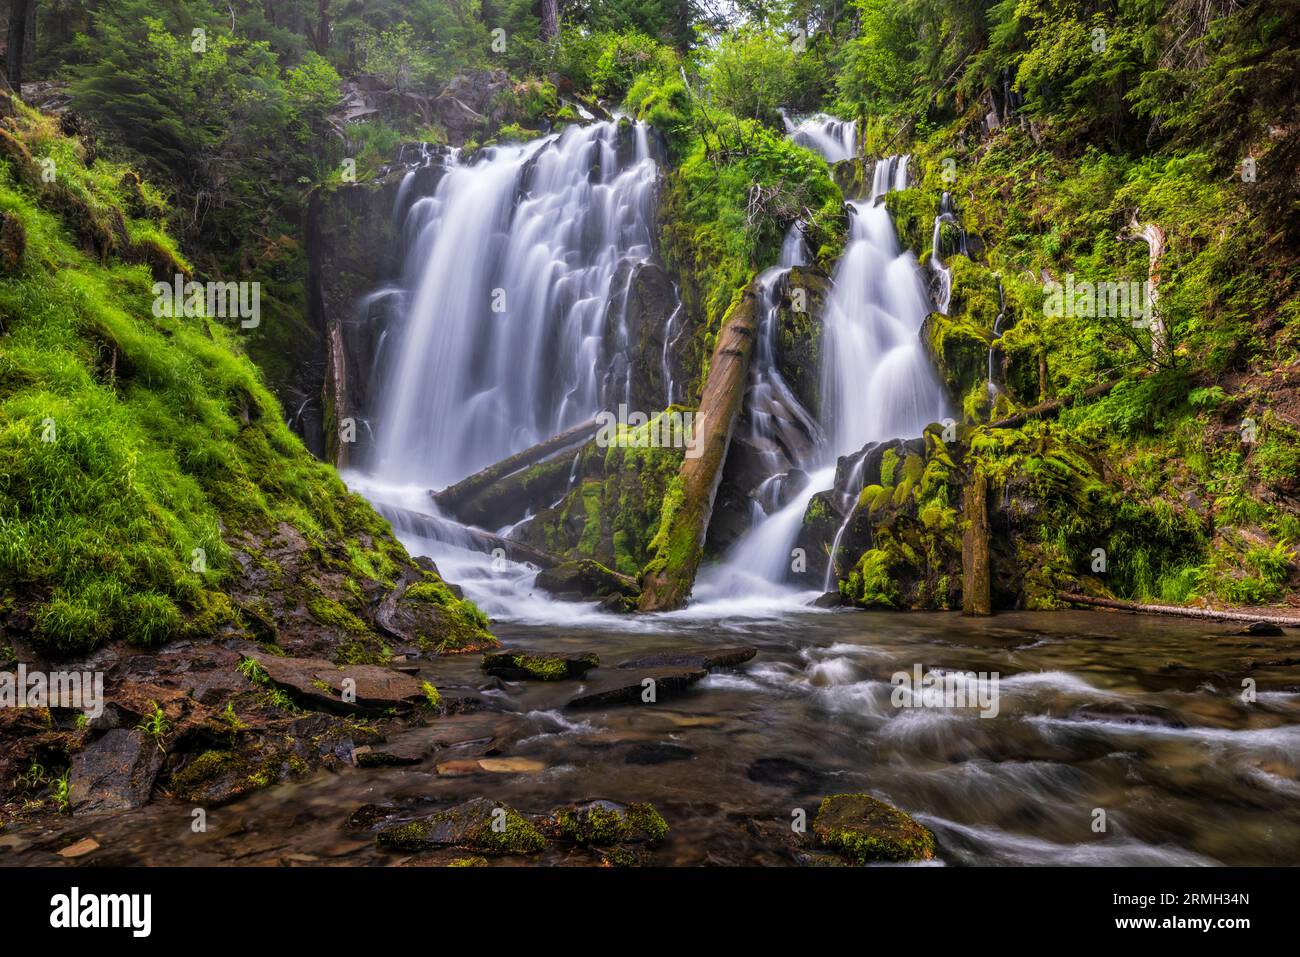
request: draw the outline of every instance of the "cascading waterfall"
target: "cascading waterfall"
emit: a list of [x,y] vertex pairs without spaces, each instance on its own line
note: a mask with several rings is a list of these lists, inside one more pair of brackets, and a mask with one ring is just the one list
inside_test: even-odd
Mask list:
[[818,152],[829,162],[837,162],[853,158],[856,154],[857,144],[856,121],[845,121],[820,113],[798,120],[793,119],[782,109],[781,114],[789,138],[797,144]]
[[616,269],[622,260],[644,261],[650,257],[653,191],[657,173],[645,124],[636,124],[634,135],[621,137],[616,122],[570,128],[537,144],[495,147],[471,166],[454,161],[431,197],[416,201],[406,215],[405,315],[387,344],[371,472],[388,480],[441,487],[574,425],[625,395],[626,383],[606,383],[600,371],[614,367],[628,335],[620,310],[613,328],[607,328],[607,300],[627,291],[609,289]]
[[[370,296],[400,318],[380,336],[370,380],[380,384],[372,450],[364,472],[348,472],[347,483],[371,499],[415,553],[432,555],[487,613],[549,621],[580,610],[528,593],[536,569],[486,557],[485,534],[438,515],[427,490],[450,484],[628,399],[626,302],[634,268],[650,259],[657,167],[646,125],[605,122],[573,127],[534,143],[492,147],[467,164],[453,151],[431,196],[410,200],[412,174],[401,184],[394,215],[401,218],[406,250],[401,284]],[[614,281],[621,264],[628,280]],[[669,326],[681,323],[680,307]]]
[[[856,496],[861,484],[861,450],[870,443],[900,436],[920,435],[925,425],[943,418],[947,401],[917,333],[932,307],[916,257],[899,249],[892,220],[881,199],[891,190],[906,188],[908,156],[878,160],[873,172],[873,197],[869,201],[848,203],[852,219],[848,243],[832,274],[833,287],[825,307],[821,351],[821,427],[825,435],[808,460],[792,464],[813,470],[802,488],[782,507],[762,516],[729,552],[723,566],[707,580],[705,594],[753,586],[752,579],[778,584],[790,578],[792,549],[812,496],[834,487],[837,457],[857,456],[849,465],[848,491]],[[758,358],[766,337],[760,332]]]

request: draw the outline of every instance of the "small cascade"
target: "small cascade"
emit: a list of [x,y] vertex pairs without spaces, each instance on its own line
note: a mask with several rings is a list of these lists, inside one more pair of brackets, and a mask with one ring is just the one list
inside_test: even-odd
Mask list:
[[857,147],[856,121],[846,121],[821,113],[795,120],[782,109],[781,114],[789,138],[795,143],[818,152],[830,163],[851,159],[856,155]]
[[934,298],[936,310],[942,314],[947,315],[951,300],[952,281],[950,268],[945,265],[941,257],[943,225],[948,224],[953,226],[957,229],[958,243],[956,251],[963,254],[967,253],[965,232],[961,229],[952,207],[951,196],[947,190],[941,195],[940,210],[934,221],[931,251],[928,263],[937,278],[937,286]]
[[1000,340],[1006,311],[1005,294],[1003,287],[999,279],[997,286],[999,301],[999,310],[994,322],[990,344],[988,351],[988,392],[991,401],[1004,392],[996,374],[996,343]]

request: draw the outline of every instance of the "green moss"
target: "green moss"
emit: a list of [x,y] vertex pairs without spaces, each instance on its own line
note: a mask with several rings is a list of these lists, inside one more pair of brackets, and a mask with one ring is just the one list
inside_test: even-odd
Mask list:
[[846,794],[828,797],[822,801],[813,824],[813,831],[820,845],[844,855],[858,865],[880,862],[902,862],[927,860],[934,857],[937,849],[933,834],[904,813],[865,794]]

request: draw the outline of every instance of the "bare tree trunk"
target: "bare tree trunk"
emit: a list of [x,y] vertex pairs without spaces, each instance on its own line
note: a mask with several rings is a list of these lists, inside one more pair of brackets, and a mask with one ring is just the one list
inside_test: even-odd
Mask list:
[[1152,359],[1157,358],[1169,348],[1168,336],[1157,306],[1157,297],[1160,278],[1159,262],[1165,248],[1166,238],[1163,229],[1154,222],[1140,223],[1137,210],[1133,210],[1128,227],[1119,236],[1124,240],[1145,242],[1149,249],[1149,266],[1147,296],[1147,303]]
[[545,41],[555,40],[559,34],[558,0],[542,0],[541,7],[541,21],[540,30],[541,38]]
[[28,17],[30,12],[34,20],[35,10],[35,0],[11,0],[10,7],[6,74],[10,85],[16,93],[21,93],[21,87],[25,55],[27,51],[28,27]]

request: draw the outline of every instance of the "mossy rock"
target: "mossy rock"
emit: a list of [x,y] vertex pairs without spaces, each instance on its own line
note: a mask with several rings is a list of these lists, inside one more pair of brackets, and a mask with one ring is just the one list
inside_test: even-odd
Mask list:
[[842,855],[859,865],[881,862],[903,862],[926,861],[934,858],[937,850],[934,834],[903,812],[864,793],[832,795],[823,800],[813,823],[813,832],[819,845]]
[[557,838],[582,845],[659,844],[666,838],[669,828],[661,814],[649,803],[634,803],[626,806],[608,800],[596,800],[587,803],[559,809],[552,813],[548,827]]
[[957,403],[974,390],[985,388],[987,383],[989,342],[983,332],[963,319],[932,312],[928,315],[921,328],[920,335],[930,357],[950,397]]
[[490,674],[510,680],[532,680],[551,681],[582,678],[586,672],[599,665],[599,657],[594,653],[585,653],[573,655],[555,654],[531,654],[515,651],[506,650],[485,654],[482,665],[483,669]]
[[545,846],[545,838],[530,820],[511,807],[482,798],[474,799],[424,818],[385,828],[376,837],[376,843],[381,847],[415,851],[433,848],[456,846],[492,855],[521,855],[539,853]]
[[921,256],[930,248],[933,238],[933,224],[939,209],[938,194],[933,190],[917,188],[889,192],[884,199],[885,206],[891,215],[900,247]]

